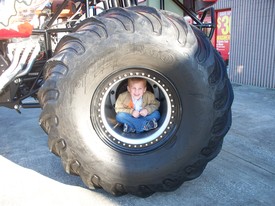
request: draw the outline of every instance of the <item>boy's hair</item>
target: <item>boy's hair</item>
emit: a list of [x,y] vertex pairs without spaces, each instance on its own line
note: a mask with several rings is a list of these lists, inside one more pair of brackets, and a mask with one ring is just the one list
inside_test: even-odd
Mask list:
[[147,86],[147,82],[146,79],[138,77],[131,77],[133,78],[128,78],[128,86],[133,83],[136,82],[143,82],[145,88]]

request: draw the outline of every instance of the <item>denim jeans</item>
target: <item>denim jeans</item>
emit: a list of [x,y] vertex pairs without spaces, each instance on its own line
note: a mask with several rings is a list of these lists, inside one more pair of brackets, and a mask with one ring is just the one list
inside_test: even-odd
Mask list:
[[137,133],[143,132],[144,131],[144,127],[148,121],[152,120],[154,117],[157,121],[160,119],[160,115],[159,111],[154,111],[154,112],[144,117],[143,116],[139,116],[138,118],[133,117],[132,115],[128,113],[122,112],[117,113],[116,118],[117,122],[124,124],[126,123],[127,124],[131,127],[135,129]]

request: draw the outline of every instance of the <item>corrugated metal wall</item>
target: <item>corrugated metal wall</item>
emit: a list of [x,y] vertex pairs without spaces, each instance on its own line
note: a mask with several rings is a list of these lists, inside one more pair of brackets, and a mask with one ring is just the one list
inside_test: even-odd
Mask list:
[[215,10],[231,8],[231,33],[230,48],[229,73],[229,77],[232,82],[236,83],[252,85],[270,88],[275,88],[275,0],[219,0],[215,6]]

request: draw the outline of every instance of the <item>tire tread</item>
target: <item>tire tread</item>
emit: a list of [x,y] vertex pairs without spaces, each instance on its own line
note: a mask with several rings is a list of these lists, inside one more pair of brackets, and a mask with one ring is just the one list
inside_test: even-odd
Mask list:
[[[168,12],[160,11],[147,7],[134,7],[127,9],[115,8],[103,13],[97,18],[91,18],[84,21],[75,29],[75,33],[68,35],[61,40],[56,49],[54,57],[46,64],[44,77],[46,81],[39,91],[39,100],[43,108],[40,118],[41,127],[49,134],[49,148],[55,154],[61,157],[64,168],[66,172],[71,174],[80,175],[84,183],[90,188],[96,188],[100,187],[112,194],[118,196],[129,193],[141,197],[147,197],[151,195],[155,192],[172,191],[178,188],[184,181],[193,179],[199,176],[203,171],[209,161],[218,155],[224,137],[231,125],[231,112],[230,108],[233,100],[233,95],[232,90],[223,64],[215,52],[214,56],[215,60],[215,65],[210,65],[207,72],[209,73],[208,81],[209,87],[214,87],[214,102],[213,107],[217,117],[213,125],[210,139],[208,144],[201,151],[200,156],[197,160],[192,162],[185,168],[181,168],[173,174],[169,174],[161,180],[153,185],[147,185],[129,186],[119,183],[109,184],[101,175],[87,170],[82,162],[75,157],[73,150],[73,146],[62,137],[59,133],[58,122],[59,118],[57,114],[59,97],[62,96],[59,80],[66,77],[70,71],[70,67],[62,56],[65,52],[69,55],[77,55],[79,58],[87,52],[85,45],[85,40],[87,37],[101,41],[106,39],[116,32],[132,33],[137,32],[146,32],[150,31],[152,35],[167,35],[163,24],[171,25],[176,32],[175,38],[181,46],[185,46],[188,42],[189,31],[187,27],[187,23],[182,19]],[[193,30],[197,37],[199,45],[196,54],[197,61],[202,64],[208,60],[215,51],[205,42],[209,41],[197,30]],[[114,30],[114,23],[117,27]]]

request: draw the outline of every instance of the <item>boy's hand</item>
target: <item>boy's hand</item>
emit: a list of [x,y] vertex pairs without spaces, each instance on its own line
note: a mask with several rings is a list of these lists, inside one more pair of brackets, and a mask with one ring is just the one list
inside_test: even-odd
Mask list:
[[148,115],[148,110],[146,109],[142,109],[139,113],[140,115],[144,117]]
[[138,118],[140,114],[138,111],[134,110],[132,113],[132,116],[136,118]]

